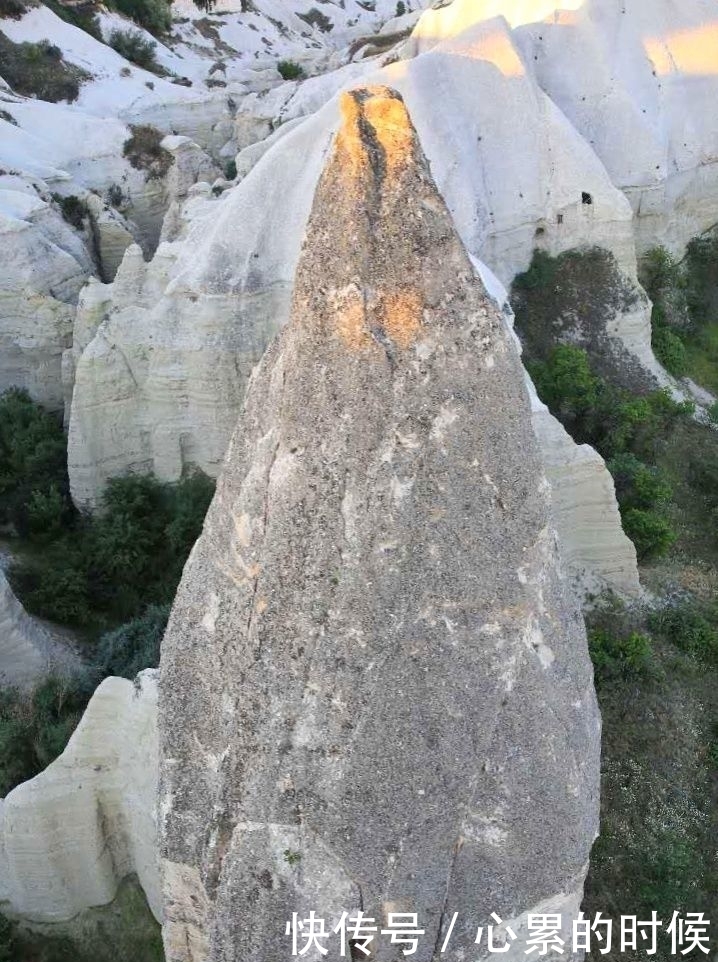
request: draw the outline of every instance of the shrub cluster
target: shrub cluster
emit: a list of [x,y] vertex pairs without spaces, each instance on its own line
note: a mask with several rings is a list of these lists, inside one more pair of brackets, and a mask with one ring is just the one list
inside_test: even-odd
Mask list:
[[0,0],[0,18],[21,19],[27,8],[25,3],[20,0]]
[[17,559],[8,572],[12,586],[30,613],[82,629],[88,640],[99,637],[95,646],[87,649],[88,669],[73,679],[49,677],[30,695],[0,689],[0,796],[41,770],[62,751],[97,683],[109,673],[133,678],[139,670],[158,665],[160,643],[185,560],[199,534],[214,488],[213,482],[199,472],[175,484],[162,484],[153,477],[132,475],[111,480],[105,489],[101,511],[92,516],[79,514],[72,505],[67,477],[65,437],[59,419],[44,410],[22,390],[12,389],[0,396],[0,521],[18,534]]
[[202,522],[213,493],[213,482],[199,472],[175,485],[162,484],[152,477],[132,475],[109,480],[104,493],[102,508],[95,516],[75,517],[71,527],[55,525],[60,534],[39,554],[13,564],[8,574],[14,589],[30,613],[64,624],[100,627],[134,618],[149,604],[166,604],[172,600],[186,558],[201,529]]
[[651,627],[655,632],[659,633],[678,648],[710,666],[718,668],[718,618],[714,609],[694,601],[667,607],[651,617]]
[[65,62],[59,47],[46,40],[35,43],[26,42],[14,43],[0,32],[0,64],[2,64],[2,76],[15,92],[27,96],[33,96],[45,101],[54,102],[63,101],[72,102],[78,98],[80,84],[89,78],[90,74],[76,66]]
[[658,557],[666,552],[676,538],[665,515],[672,493],[671,485],[663,474],[653,466],[657,446],[670,430],[676,419],[692,413],[693,405],[676,403],[666,390],[658,390],[639,397],[614,386],[593,372],[586,351],[570,345],[557,345],[545,361],[526,362],[540,396],[578,442],[592,444],[607,460],[609,469],[614,477],[624,528],[633,541],[642,560]]
[[127,60],[144,69],[156,72],[160,69],[155,56],[156,44],[147,38],[138,30],[130,30],[112,29],[108,39],[108,45]]
[[281,77],[285,80],[299,80],[304,78],[305,74],[304,70],[300,65],[293,61],[289,60],[280,60],[277,65],[277,69]]
[[641,280],[653,303],[652,322],[652,344],[655,355],[667,370],[675,376],[681,377],[692,373],[688,349],[693,345],[700,348],[705,344],[707,327],[718,320],[718,234],[714,233],[695,239],[689,244],[684,259],[678,263],[665,248],[658,247],[647,252],[641,265]]
[[54,12],[62,20],[82,30],[100,42],[103,41],[102,33],[98,19],[94,11],[87,7],[73,7],[67,6],[57,0],[42,0],[43,4]]
[[72,512],[66,468],[66,441],[59,417],[49,413],[32,401],[25,390],[11,389],[0,397],[0,524],[12,526],[19,535],[33,537],[39,540],[55,537],[68,521]]
[[85,217],[89,214],[87,203],[81,198],[74,195],[69,195],[63,196],[57,193],[52,193],[53,200],[58,206],[63,217],[70,225],[79,230],[83,229]]
[[172,163],[172,155],[160,145],[164,136],[161,131],[151,125],[143,125],[130,125],[131,137],[123,144],[123,154],[135,169],[145,170],[147,180],[162,178],[168,171]]
[[650,664],[652,651],[650,639],[644,634],[633,632],[624,636],[619,636],[604,628],[595,628],[589,631],[589,650],[594,667],[596,680],[600,682],[617,677],[624,678],[637,676],[645,672]]
[[101,510],[93,516],[78,515],[70,499],[66,463],[66,439],[59,419],[42,408],[23,390],[11,389],[0,396],[0,522],[22,538],[21,558],[8,572],[14,588],[29,611],[60,623],[101,628],[138,616],[147,605],[171,602],[186,558],[201,529],[202,524],[215,484],[199,471],[176,484],[164,484],[150,476],[131,475],[110,480],[105,490]]
[[326,16],[323,12],[314,7],[304,14],[300,12],[296,15],[310,26],[315,26],[322,32],[328,33],[332,31],[334,25],[330,18]]
[[172,21],[171,10],[171,3],[166,0],[111,0],[108,6],[127,17],[156,36],[161,36],[170,30]]
[[29,697],[13,689],[0,689],[0,797],[4,796],[17,785],[39,773],[62,752],[88,701],[91,691],[84,677],[62,678],[50,676],[35,688]]

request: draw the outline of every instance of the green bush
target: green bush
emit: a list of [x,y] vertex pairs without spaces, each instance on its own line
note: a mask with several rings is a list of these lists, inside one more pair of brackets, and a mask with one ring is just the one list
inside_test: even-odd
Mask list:
[[680,288],[684,285],[683,275],[679,265],[666,248],[659,246],[648,251],[643,258],[640,265],[640,279],[649,296],[655,304],[668,292]]
[[708,612],[692,602],[666,608],[652,617],[651,622],[653,629],[660,633],[679,649],[688,653],[709,665],[718,666],[718,631],[715,624],[715,619],[709,619]]
[[322,32],[327,33],[332,31],[334,25],[330,18],[321,11],[316,8],[312,8],[306,13],[297,12],[297,16],[311,27],[315,26]]
[[0,0],[0,18],[21,19],[27,8],[25,4],[20,0]]
[[665,388],[639,396],[615,387],[592,371],[587,352],[576,346],[560,344],[551,351],[545,360],[527,360],[527,367],[540,397],[578,443],[591,443],[606,458],[614,458],[618,453],[629,451],[652,460],[653,449],[671,429],[676,419],[690,415],[696,407],[691,402],[677,403]]
[[69,224],[77,229],[82,229],[84,225],[84,220],[88,215],[89,211],[86,202],[82,199],[74,195],[63,196],[54,192],[51,197],[59,206],[62,216]]
[[0,962],[16,962],[17,956],[17,950],[14,937],[14,925],[4,916],[0,915]]
[[677,536],[666,518],[654,511],[632,508],[621,514],[624,531],[635,545],[639,560],[644,561],[657,559],[666,553],[675,541]]
[[277,69],[281,77],[285,80],[298,80],[304,78],[305,74],[304,70],[300,65],[293,61],[289,60],[280,60],[277,65]]
[[554,288],[560,268],[560,261],[542,250],[536,250],[533,256],[532,263],[527,271],[517,276],[514,282],[515,291],[522,292],[548,291]]
[[28,534],[34,540],[40,542],[50,542],[58,539],[67,525],[71,515],[67,500],[59,490],[55,484],[51,484],[46,491],[32,491],[25,507]]
[[103,42],[102,32],[96,14],[92,9],[84,8],[73,8],[65,6],[58,0],[42,0],[44,6],[48,7],[57,16],[64,21],[82,30],[100,42]]
[[685,260],[685,269],[688,304],[694,326],[698,329],[718,320],[718,233],[714,232],[694,239],[688,244]]
[[589,650],[597,679],[604,680],[614,677],[626,678],[644,673],[650,664],[652,652],[650,638],[637,632],[633,632],[625,637],[619,637],[605,629],[597,628],[589,631]]
[[172,19],[171,14],[171,4],[163,0],[111,0],[110,7],[129,18],[156,36],[160,36],[168,32],[171,26]]
[[156,43],[148,39],[138,30],[128,30],[112,29],[108,39],[108,45],[123,57],[141,68],[157,72],[159,68],[155,55]]
[[715,450],[705,449],[696,452],[690,459],[687,476],[691,487],[705,498],[709,507],[718,507],[718,454]]
[[686,349],[684,342],[677,334],[665,325],[654,323],[652,327],[652,345],[655,356],[667,371],[676,377],[684,377],[687,373],[688,367]]
[[597,409],[601,382],[591,371],[587,353],[582,349],[569,345],[558,345],[551,353],[547,361],[527,364],[539,395],[555,415],[565,424],[571,427],[580,435],[592,435],[591,415]]
[[398,0],[396,8],[396,16],[398,17],[403,16],[406,12],[406,6],[404,0]]
[[577,442],[591,444],[607,459],[609,469],[614,477],[625,532],[635,545],[640,560],[656,559],[667,552],[677,537],[664,513],[673,495],[672,487],[665,474],[653,464],[661,447],[674,431],[677,422],[690,416],[696,408],[691,402],[676,402],[666,389],[658,390],[639,396],[616,387],[592,372],[586,351],[570,345],[558,345],[544,359],[526,363],[541,398],[561,421]]
[[175,485],[164,484],[149,476],[131,475],[110,480],[104,493],[101,510],[94,516],[75,519],[56,541],[49,543],[43,553],[15,563],[9,570],[10,583],[29,612],[63,624],[93,626],[100,630],[109,624],[116,625],[138,616],[147,605],[168,603],[172,600],[187,556],[199,534],[215,486],[211,480],[198,472]]
[[73,536],[69,534],[52,546],[41,556],[28,561],[14,561],[7,574],[12,588],[29,613],[58,623],[76,627],[85,625],[92,620],[92,613],[89,582],[84,558]]
[[234,180],[237,176],[237,167],[235,159],[231,159],[226,162],[225,168],[225,176],[227,180]]
[[170,613],[170,605],[151,605],[144,614],[131,620],[120,627],[103,635],[99,642],[97,652],[97,661],[103,674],[119,676],[132,679],[142,670],[159,666],[160,647]]
[[72,513],[66,467],[66,441],[60,420],[32,401],[26,391],[12,388],[0,396],[0,522],[12,524],[23,535],[36,533],[39,516],[44,507],[49,515],[55,512],[66,519]]
[[35,43],[26,42],[14,43],[0,32],[0,61],[3,78],[16,93],[51,102],[67,101],[72,102],[78,98],[80,84],[90,78],[90,74],[75,65],[66,63],[63,59],[61,50],[55,45],[46,40]]
[[622,452],[611,460],[607,465],[615,483],[617,497],[622,508],[638,508],[647,510],[670,503],[673,491],[664,473],[657,468],[645,464],[629,452]]

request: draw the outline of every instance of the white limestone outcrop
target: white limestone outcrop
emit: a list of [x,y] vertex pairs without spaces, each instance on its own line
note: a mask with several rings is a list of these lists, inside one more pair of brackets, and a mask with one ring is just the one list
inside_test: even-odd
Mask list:
[[551,4],[564,9],[542,19],[525,15],[527,5],[519,0],[477,0],[472,5],[484,13],[500,12],[515,25],[513,32],[526,65],[539,84],[586,139],[605,166],[613,183],[629,198],[635,217],[634,229],[639,253],[660,242],[679,255],[689,240],[718,222],[718,126],[715,122],[715,104],[718,93],[718,68],[715,54],[718,43],[718,21],[714,0],[654,0],[650,3],[608,3],[602,0]]
[[30,179],[19,175],[0,173],[0,245],[3,252],[3,266],[0,272],[0,392],[12,386],[25,388],[35,398],[51,409],[61,409],[63,402],[61,375],[61,354],[71,343],[75,304],[79,292],[92,269],[92,263],[83,242],[64,220],[46,192]]
[[0,905],[4,912],[40,922],[67,921],[86,908],[108,903],[114,898],[119,882],[129,874],[136,873],[155,916],[159,918],[160,904],[156,834],[156,805],[158,766],[156,671],[142,671],[134,682],[110,676],[97,689],[63,754],[35,778],[18,786],[0,802]]
[[628,600],[640,598],[642,591],[638,575],[635,547],[622,529],[613,480],[601,456],[587,444],[576,444],[561,424],[539,401],[532,411],[533,428],[538,441],[545,473],[551,488],[552,521],[558,535],[563,573],[568,584],[588,602],[608,591]]
[[4,573],[0,569],[0,688],[7,687],[28,688],[50,672],[67,673],[78,669],[80,660],[71,644],[67,635],[63,635],[46,624],[28,614],[13,592]]

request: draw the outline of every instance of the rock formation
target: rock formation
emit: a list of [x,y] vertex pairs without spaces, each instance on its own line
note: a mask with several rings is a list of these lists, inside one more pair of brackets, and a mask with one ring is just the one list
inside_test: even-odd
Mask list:
[[87,908],[111,902],[123,877],[136,873],[154,913],[159,918],[160,906],[155,819],[158,763],[157,752],[157,686],[153,670],[141,673],[134,683],[120,678],[108,678],[98,687],[64,753],[38,776],[14,789],[0,804],[0,901],[3,911],[37,922],[66,921]]
[[0,242],[3,252],[3,269],[0,275],[0,392],[12,386],[26,388],[34,398],[53,409],[62,409],[63,397],[61,374],[62,353],[71,343],[75,304],[80,290],[92,268],[92,262],[83,243],[50,202],[49,196],[41,197],[31,179],[2,172],[0,176]]
[[542,453],[542,462],[551,490],[551,518],[559,539],[562,568],[567,585],[580,597],[588,601],[608,591],[629,600],[639,598],[642,592],[638,574],[635,547],[622,529],[613,479],[600,455],[587,444],[576,444],[559,421],[537,399],[532,418],[533,428]]
[[[78,358],[71,414],[69,465],[73,496],[82,505],[96,505],[107,478],[128,468],[150,469],[171,481],[194,463],[211,474],[217,471],[244,392],[244,379],[275,333],[287,320],[300,243],[327,147],[340,119],[334,92],[342,84],[356,84],[359,73],[399,89],[404,96],[440,190],[469,253],[487,264],[507,283],[528,264],[535,246],[554,253],[586,245],[608,249],[615,259],[622,289],[635,292],[630,309],[615,310],[609,297],[602,317],[606,336],[643,368],[662,378],[650,347],[650,305],[637,284],[631,207],[592,148],[541,87],[531,63],[526,62],[518,28],[495,15],[497,11],[457,0],[424,13],[412,38],[394,55],[401,59],[377,72],[370,64],[349,64],[341,78],[332,74],[242,101],[236,120],[246,132],[249,122],[277,128],[266,141],[246,148],[237,159],[242,182],[218,200],[195,197],[184,208],[182,230],[143,271],[142,287],[153,290],[151,305],[127,285],[111,289],[98,336]],[[207,368],[197,363],[197,318],[213,359]],[[608,562],[614,571],[624,570],[625,552]],[[636,583],[635,568],[623,586],[630,595]],[[584,545],[591,544],[590,530],[579,535]],[[609,543],[623,538],[618,527]],[[603,518],[618,522],[615,510]]]
[[681,255],[687,242],[718,222],[718,128],[714,121],[718,81],[715,52],[718,41],[718,25],[714,0],[687,0],[677,5],[673,0],[655,0],[650,4],[623,4],[592,0],[564,3],[568,9],[545,19],[525,17],[526,5],[517,0],[479,0],[471,6],[485,16],[500,13],[514,24],[513,32],[528,70],[591,146],[605,166],[613,183],[625,193],[634,211],[636,241],[640,252],[660,242]]
[[[523,373],[510,334],[478,279],[433,182],[400,96],[385,88],[364,88],[342,96],[342,124],[316,194],[297,274],[291,319],[255,371],[208,518],[185,570],[163,646],[161,677],[161,843],[166,954],[169,962],[273,962],[290,954],[284,922],[313,910],[332,927],[342,913],[361,909],[383,927],[390,912],[417,912],[424,932],[415,959],[431,960],[454,912],[460,913],[447,959],[459,959],[492,910],[516,922],[547,904],[575,914],[597,821],[600,725],[578,605],[564,594]],[[394,959],[397,950],[378,934],[373,958]]]
[[26,688],[46,675],[50,671],[65,672],[77,669],[81,663],[69,640],[58,632],[27,613],[12,591],[3,572],[0,569],[0,688],[7,686]]

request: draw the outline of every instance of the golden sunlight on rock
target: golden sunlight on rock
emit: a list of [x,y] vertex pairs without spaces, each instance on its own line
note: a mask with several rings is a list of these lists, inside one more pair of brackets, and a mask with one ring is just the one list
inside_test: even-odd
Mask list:
[[507,33],[501,30],[497,30],[473,40],[469,35],[464,45],[459,37],[459,43],[455,45],[457,54],[469,57],[474,60],[485,61],[494,65],[505,77],[520,77],[525,75],[525,69]]
[[718,74],[718,22],[713,22],[694,29],[681,30],[664,37],[647,38],[644,44],[647,55],[652,62],[657,73],[662,76],[672,73],[678,73],[689,76]]

